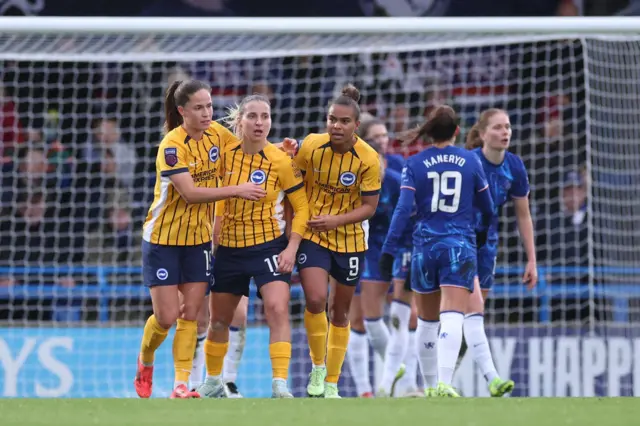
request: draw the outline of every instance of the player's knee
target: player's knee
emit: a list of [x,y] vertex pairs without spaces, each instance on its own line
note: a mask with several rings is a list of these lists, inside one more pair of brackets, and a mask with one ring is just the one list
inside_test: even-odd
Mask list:
[[200,306],[194,306],[187,304],[183,304],[180,308],[180,318],[189,321],[194,321],[198,320],[199,316],[198,314],[200,309],[199,310]]
[[289,310],[288,303],[283,301],[271,301],[264,304],[265,315],[270,323],[276,323],[284,321],[288,322],[288,316]]
[[220,318],[215,316],[212,316],[209,325],[210,330],[215,333],[218,332],[222,332],[228,329],[230,325],[230,322],[225,320],[224,318]]
[[326,305],[326,296],[319,293],[315,293],[311,294],[305,294],[306,309],[310,312],[314,314],[320,313],[325,311]]
[[209,323],[209,318],[207,314],[207,316],[203,316],[199,315],[197,321],[197,334],[201,334],[207,331]]
[[179,309],[169,308],[163,309],[157,309],[154,313],[156,320],[161,327],[165,329],[170,329],[176,322],[179,316]]
[[339,327],[345,327],[349,322],[348,314],[348,310],[338,305],[338,306],[335,305],[330,307],[329,312],[329,317],[332,323],[333,324]]

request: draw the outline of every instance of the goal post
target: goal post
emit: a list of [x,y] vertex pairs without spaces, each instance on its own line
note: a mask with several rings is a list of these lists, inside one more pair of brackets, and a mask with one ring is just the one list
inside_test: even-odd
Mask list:
[[[1,396],[76,397],[133,397],[132,381],[143,324],[151,309],[148,293],[140,281],[140,228],[153,194],[155,153],[162,134],[164,89],[174,79],[195,78],[211,82],[215,118],[221,117],[226,107],[253,92],[267,93],[273,104],[272,141],[322,131],[327,104],[346,82],[352,82],[362,91],[362,110],[385,120],[391,136],[420,122],[432,106],[447,102],[459,112],[464,136],[484,108],[497,107],[509,111],[514,130],[511,150],[520,155],[528,168],[532,190],[530,202],[538,246],[540,285],[531,293],[520,282],[526,260],[517,231],[516,211],[508,204],[501,213],[500,254],[496,270],[497,282],[487,306],[487,325],[498,371],[517,380],[515,395],[535,396],[640,395],[640,337],[631,325],[640,316],[640,143],[640,18],[67,18],[0,18],[0,155],[2,167],[0,217],[0,335]],[[252,294],[245,351],[237,381],[241,392],[250,397],[270,396],[268,333],[260,301]],[[292,285],[293,354],[290,379],[295,396],[303,396],[310,365],[303,323],[304,302],[299,285]],[[173,372],[170,344],[165,343],[157,355],[156,396],[169,395]],[[487,395],[484,382],[466,358],[455,380],[465,395]],[[345,396],[356,395],[347,361],[340,389]],[[407,148],[391,143],[396,152],[408,154]]]

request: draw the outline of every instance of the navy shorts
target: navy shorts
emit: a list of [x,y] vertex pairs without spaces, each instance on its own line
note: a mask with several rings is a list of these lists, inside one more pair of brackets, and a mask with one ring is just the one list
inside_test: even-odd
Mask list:
[[465,288],[472,292],[474,285],[474,279],[477,273],[477,254],[475,248],[462,245],[454,246],[437,243],[424,246],[415,250],[412,259],[411,271],[412,289],[417,293],[426,294],[435,292],[444,286],[449,286]]
[[351,253],[339,253],[328,249],[308,240],[303,240],[298,251],[297,265],[299,270],[311,267],[317,267],[325,270],[338,282],[344,285],[351,286],[355,286],[359,283],[365,259],[365,252]]
[[278,264],[277,260],[278,256],[288,245],[288,241],[284,235],[274,240],[250,247],[240,248],[234,248],[223,246],[218,247],[216,255],[216,266],[214,270],[211,291],[215,293],[226,293],[249,296],[249,288],[252,277],[258,290],[266,284],[276,281],[283,281],[290,284],[291,280],[291,273],[283,274],[277,271]]
[[497,241],[491,241],[480,248],[477,252],[477,265],[480,288],[483,290],[490,290],[493,286],[495,280],[494,276],[495,272],[497,256]]
[[143,240],[142,245],[142,254],[143,276],[145,286],[149,287],[169,285],[176,285],[195,282],[209,282],[211,278],[212,262],[212,242],[191,246],[171,246],[154,244]]

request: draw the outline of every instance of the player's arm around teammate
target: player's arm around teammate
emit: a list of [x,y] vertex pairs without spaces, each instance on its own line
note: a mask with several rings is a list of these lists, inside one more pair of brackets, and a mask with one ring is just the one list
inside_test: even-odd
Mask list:
[[[291,158],[267,141],[271,125],[269,100],[261,95],[252,95],[244,99],[237,108],[230,113],[229,119],[240,139],[236,145],[229,147],[223,154],[224,167],[221,173],[224,185],[232,185],[247,181],[264,187],[267,193],[265,198],[255,203],[234,199],[225,203],[224,216],[210,296],[210,326],[205,348],[207,378],[198,391],[205,397],[224,397],[225,393],[221,375],[225,356],[228,349],[229,326],[241,297],[249,295],[249,287],[252,277],[263,301],[270,334],[270,354],[273,375],[272,396],[276,398],[291,398],[287,383],[288,371],[291,354],[291,333],[289,317],[290,282],[297,251],[306,229],[309,212],[301,173]],[[288,240],[285,234],[284,203],[285,195],[291,203],[294,213],[291,236]]]
[[145,398],[151,397],[154,353],[166,337],[171,326],[177,322],[173,346],[175,374],[174,398],[198,397],[197,393],[189,392],[187,388],[196,342],[196,318],[210,279],[212,202],[234,196],[256,201],[265,195],[267,191],[256,185],[248,184],[219,188],[216,169],[217,154],[220,148],[216,137],[207,132],[211,122],[212,106],[209,85],[199,81],[177,81],[167,90],[165,102],[166,129],[167,133],[160,145],[156,162],[157,176],[153,202],[143,227],[143,274],[145,284],[150,290],[154,312],[145,325],[134,385],[139,396]]
[[[354,134],[359,122],[360,111],[358,105],[359,93],[355,87],[347,86],[339,97],[332,102],[327,115],[327,134],[311,134],[304,140],[296,157],[296,162],[305,175],[305,185],[312,217],[298,254],[298,265],[306,303],[304,318],[313,366],[307,390],[309,395],[330,398],[339,398],[337,385],[349,340],[349,327],[348,316],[350,304],[363,267],[364,254],[367,249],[368,219],[374,214],[378,202],[380,187],[380,163],[378,153]],[[331,326],[327,324],[325,309],[330,275],[338,283],[331,288],[331,296],[328,302]]]

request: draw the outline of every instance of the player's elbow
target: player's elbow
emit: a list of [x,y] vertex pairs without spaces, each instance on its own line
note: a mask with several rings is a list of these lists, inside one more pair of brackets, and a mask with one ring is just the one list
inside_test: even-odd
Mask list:
[[195,204],[196,202],[196,198],[192,192],[188,191],[181,192],[181,194],[184,201],[188,204]]
[[297,206],[293,211],[293,220],[292,220],[294,225],[297,223],[302,223],[306,224],[310,218],[310,215],[308,205],[304,204],[305,205]]
[[364,216],[364,220],[367,220],[373,217],[376,211],[377,205],[365,204],[364,206],[363,204]]
[[293,214],[294,219],[294,223],[298,221],[305,223],[309,220],[310,216],[310,211],[308,202],[304,190],[300,190],[295,193],[289,200]]
[[197,190],[195,187],[192,189],[183,191],[181,194],[182,197],[187,204],[197,204],[205,202],[205,201],[201,195]]
[[297,234],[301,236],[305,234],[307,228],[306,223],[294,223],[291,228],[291,233],[289,237],[290,239],[292,234]]

